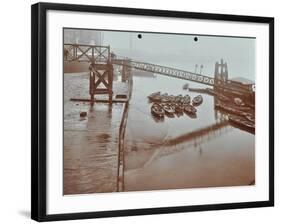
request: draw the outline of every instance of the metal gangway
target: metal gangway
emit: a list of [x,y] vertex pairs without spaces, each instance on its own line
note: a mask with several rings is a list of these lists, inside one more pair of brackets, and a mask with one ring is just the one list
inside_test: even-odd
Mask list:
[[213,86],[215,82],[214,78],[200,74],[175,68],[144,62],[133,60],[128,59],[128,60],[123,59],[119,59],[117,55],[117,58],[113,59],[112,60],[112,64],[119,65],[128,66],[132,68],[140,70],[154,73],[171,77],[185,80],[192,81],[203,84]]

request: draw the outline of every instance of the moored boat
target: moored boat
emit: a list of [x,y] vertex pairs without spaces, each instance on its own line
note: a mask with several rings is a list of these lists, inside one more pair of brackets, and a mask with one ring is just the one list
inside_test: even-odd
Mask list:
[[201,95],[197,95],[199,96],[194,97],[192,101],[193,105],[193,106],[197,106],[201,104],[202,104],[203,100],[203,97]]
[[234,103],[239,106],[243,106],[246,104],[241,100],[243,99],[238,98],[234,98]]
[[171,100],[170,96],[166,93],[164,94],[162,94],[161,97],[161,102],[163,103],[167,103],[171,101]]
[[164,110],[160,104],[154,103],[151,107],[151,111],[152,115],[153,115],[159,118],[164,118],[164,114],[165,114]]
[[254,116],[250,114],[245,116],[250,122],[255,122],[255,116]]
[[215,106],[218,110],[219,109],[223,110],[229,113],[241,116],[245,116],[249,113],[243,112],[245,111],[238,110],[232,107],[222,103],[216,103]]
[[229,121],[232,125],[236,127],[244,130],[249,131],[252,133],[256,132],[255,131],[255,123],[249,121],[245,119],[238,116],[230,115],[228,117]]
[[183,105],[188,104],[189,104],[191,99],[190,100],[190,96],[188,94],[184,96],[182,100],[182,104],[185,104]]
[[245,111],[250,111],[251,109],[251,107],[245,106],[233,106],[233,108],[238,110]]
[[175,103],[180,103],[181,102],[183,97],[182,96],[181,94],[175,97]]
[[151,97],[157,96],[161,94],[161,92],[159,91],[157,92],[151,93],[148,97],[148,98]]
[[195,114],[197,111],[195,107],[191,105],[186,105],[184,108],[184,112],[188,114]]
[[169,102],[174,102],[176,98],[177,97],[173,95],[169,95],[168,98],[169,98]]
[[216,96],[218,97],[217,98],[222,101],[226,102],[230,101],[230,98],[225,96],[221,94]]
[[161,105],[164,111],[167,116],[173,116],[175,112],[175,110],[171,105],[167,104],[163,104]]
[[159,91],[160,92],[155,92],[151,94],[148,96],[149,100],[153,102],[157,102],[161,101],[161,92]]
[[180,114],[182,114],[184,109],[184,107],[183,106],[179,104],[175,104],[175,113]]

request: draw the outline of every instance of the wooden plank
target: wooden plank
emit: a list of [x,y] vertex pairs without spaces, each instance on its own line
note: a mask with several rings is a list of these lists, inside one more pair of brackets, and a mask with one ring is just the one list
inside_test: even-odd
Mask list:
[[[69,100],[73,101],[78,102],[92,102],[91,99],[83,98],[72,98]],[[129,100],[127,99],[112,99],[112,103],[125,103]],[[107,103],[111,102],[110,101],[109,99],[94,99],[94,102]]]

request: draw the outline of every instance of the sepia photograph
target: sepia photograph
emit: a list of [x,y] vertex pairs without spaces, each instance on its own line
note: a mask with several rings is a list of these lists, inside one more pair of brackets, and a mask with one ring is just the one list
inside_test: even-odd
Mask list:
[[63,195],[102,193],[220,187],[255,186],[255,86],[256,64],[256,37],[222,36],[182,33],[159,33],[136,31],[86,29],[64,27],[63,32],[63,125]]

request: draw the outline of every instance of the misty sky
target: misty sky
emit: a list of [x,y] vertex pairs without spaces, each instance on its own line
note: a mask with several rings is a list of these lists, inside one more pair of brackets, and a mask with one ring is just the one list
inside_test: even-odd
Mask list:
[[129,57],[133,59],[182,69],[193,72],[196,64],[204,66],[202,74],[210,75],[212,76],[214,72],[215,62],[220,60],[222,57],[228,64],[229,76],[230,78],[239,77],[243,77],[251,80],[255,80],[255,38],[249,38],[226,37],[208,36],[197,36],[199,41],[195,42],[194,39],[195,35],[177,34],[142,33],[142,38],[140,39],[136,36],[140,33],[132,32],[108,31],[102,31],[103,45],[110,45],[112,51],[118,55]]

